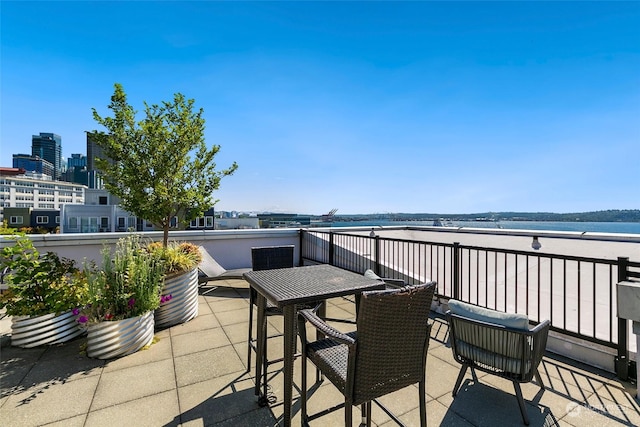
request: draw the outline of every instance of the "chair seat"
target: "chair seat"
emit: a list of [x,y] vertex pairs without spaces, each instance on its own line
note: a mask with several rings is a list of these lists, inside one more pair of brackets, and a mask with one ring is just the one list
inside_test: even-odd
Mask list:
[[528,373],[532,367],[530,360],[526,360],[522,371],[523,364],[521,359],[504,356],[469,344],[460,340],[456,342],[458,355],[468,360],[469,362],[477,364],[487,370],[493,371],[497,373],[500,372],[509,373],[518,375],[524,373]]
[[[348,346],[337,342],[331,339],[323,339],[308,344],[307,349],[307,356],[343,394],[346,387],[347,368],[348,360]],[[353,338],[357,338],[357,331],[345,334]]]

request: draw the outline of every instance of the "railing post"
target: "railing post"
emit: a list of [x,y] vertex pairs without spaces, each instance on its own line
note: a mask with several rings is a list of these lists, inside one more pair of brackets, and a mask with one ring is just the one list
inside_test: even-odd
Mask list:
[[329,263],[330,265],[334,265],[334,236],[333,232],[329,232],[329,255],[328,253],[329,259]]
[[374,263],[374,272],[379,276],[381,275],[380,268],[380,238],[377,234],[374,239],[374,255],[373,259]]
[[[629,366],[628,337],[628,320],[626,319],[618,318],[618,353],[615,359],[615,368],[617,377],[623,380],[628,380]],[[618,257],[618,283],[627,280],[628,267],[629,257]]]
[[301,229],[299,229],[299,245],[300,249],[298,266],[302,266],[305,253],[304,252],[304,240],[305,230]]
[[459,242],[453,242],[453,260],[452,265],[453,287],[452,291],[453,299],[458,300],[460,295],[460,280],[459,276],[460,268],[459,270],[460,264],[460,253]]

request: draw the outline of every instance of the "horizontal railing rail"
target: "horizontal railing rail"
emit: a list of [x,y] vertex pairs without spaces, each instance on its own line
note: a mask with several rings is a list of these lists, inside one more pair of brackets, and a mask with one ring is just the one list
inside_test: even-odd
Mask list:
[[301,230],[301,255],[304,260],[330,264],[359,273],[371,268],[378,276],[404,280],[411,285],[432,280],[437,282],[437,297],[457,299],[480,306],[506,312],[526,314],[535,323],[548,319],[551,323],[551,329],[562,334],[599,344],[617,350],[616,365],[620,376],[624,378],[628,359],[627,340],[627,320],[617,318],[616,285],[619,281],[640,278],[640,262],[632,262],[627,258],[609,259],[475,246],[447,243],[384,237],[372,233],[368,235],[322,230]]

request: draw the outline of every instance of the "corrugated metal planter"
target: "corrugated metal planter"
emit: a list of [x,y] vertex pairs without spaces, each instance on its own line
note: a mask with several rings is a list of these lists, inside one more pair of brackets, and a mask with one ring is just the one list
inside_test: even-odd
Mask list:
[[197,267],[189,271],[169,275],[165,277],[162,293],[163,296],[171,295],[171,299],[162,303],[160,307],[155,312],[155,323],[157,328],[163,328],[186,322],[192,319],[198,315],[198,276]]
[[38,316],[16,316],[12,318],[12,329],[11,341],[13,346],[28,348],[49,344],[57,344],[65,342],[82,335],[84,331],[76,321],[77,316],[70,311],[57,315],[55,313]]
[[123,356],[131,354],[139,350],[152,342],[154,334],[154,314],[152,311],[143,315],[118,321],[105,321],[88,326],[87,349],[87,356],[100,359],[109,359]]

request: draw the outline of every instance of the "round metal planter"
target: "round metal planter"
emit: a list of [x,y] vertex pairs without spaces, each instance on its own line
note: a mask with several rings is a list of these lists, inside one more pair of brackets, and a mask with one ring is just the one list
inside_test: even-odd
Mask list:
[[58,315],[54,313],[38,316],[16,316],[12,318],[12,329],[11,341],[12,345],[25,348],[29,348],[47,344],[57,344],[65,342],[82,335],[84,331],[76,321],[77,316],[72,313],[72,311],[68,311]]
[[165,277],[162,295],[164,296],[171,295],[171,299],[162,303],[160,307],[155,311],[155,323],[157,328],[163,328],[186,322],[192,319],[198,315],[198,276],[197,267],[189,271],[170,275]]
[[154,312],[149,312],[143,315],[118,321],[105,321],[92,325],[88,326],[87,347],[87,356],[100,359],[109,359],[123,356],[131,354],[139,350],[152,342],[154,334]]

